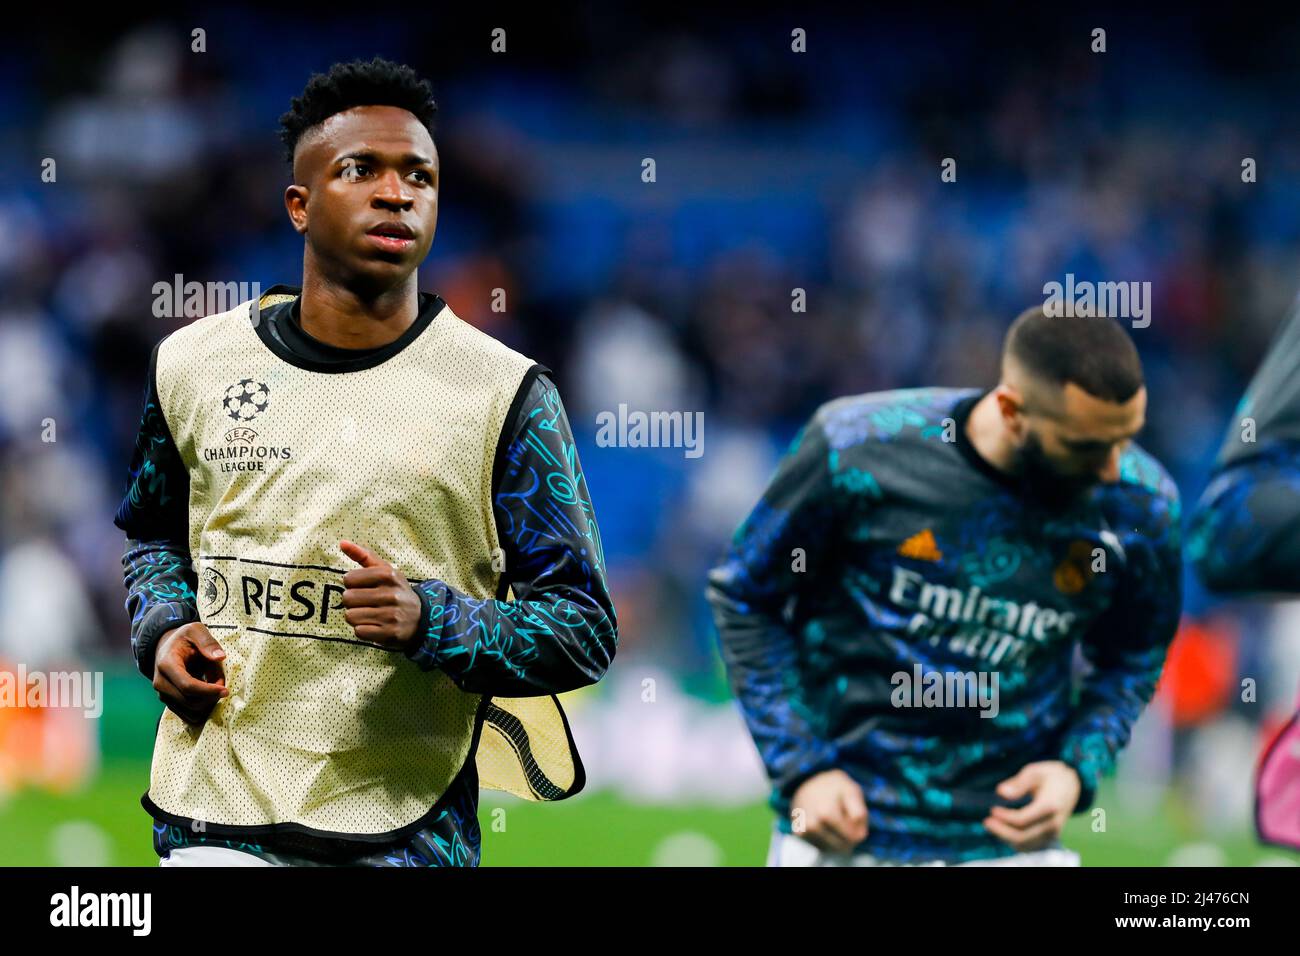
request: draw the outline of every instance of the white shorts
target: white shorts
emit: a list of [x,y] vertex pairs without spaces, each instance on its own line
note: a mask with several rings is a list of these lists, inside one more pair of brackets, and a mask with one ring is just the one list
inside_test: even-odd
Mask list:
[[956,864],[949,864],[942,860],[922,861],[916,863],[898,864],[882,860],[867,853],[831,853],[820,850],[799,836],[784,833],[774,829],[766,866],[777,867],[861,866],[914,865],[925,866],[1052,866],[1075,867],[1082,865],[1078,853],[1060,846],[1008,856],[973,860]]
[[267,852],[255,853],[214,846],[199,845],[172,849],[167,856],[160,859],[159,865],[165,867],[248,867],[271,866],[321,866],[330,865],[305,858]]

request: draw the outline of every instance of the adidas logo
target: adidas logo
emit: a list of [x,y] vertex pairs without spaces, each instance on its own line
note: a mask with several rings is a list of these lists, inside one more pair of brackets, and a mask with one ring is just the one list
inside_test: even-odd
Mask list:
[[903,557],[932,562],[939,562],[943,556],[939,550],[932,530],[927,528],[903,541],[897,549],[897,553]]

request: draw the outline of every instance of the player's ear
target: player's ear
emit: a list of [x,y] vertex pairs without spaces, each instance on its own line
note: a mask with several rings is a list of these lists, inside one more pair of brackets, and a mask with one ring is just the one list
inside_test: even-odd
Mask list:
[[293,184],[286,188],[284,199],[286,209],[293,226],[299,234],[305,234],[307,227],[307,205],[309,194],[309,189],[299,184]]
[[994,392],[994,396],[1000,413],[1007,426],[1017,431],[1021,428],[1024,404],[1023,397],[1020,391],[1015,386],[1005,383],[998,385]]

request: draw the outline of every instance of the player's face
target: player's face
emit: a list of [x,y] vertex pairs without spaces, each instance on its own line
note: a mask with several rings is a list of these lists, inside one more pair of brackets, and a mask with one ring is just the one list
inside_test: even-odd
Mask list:
[[1120,403],[1098,399],[1072,383],[1067,383],[1059,401],[1051,414],[1037,414],[1026,408],[1026,436],[1018,453],[1023,477],[1047,498],[1065,505],[1101,482],[1116,482],[1119,478],[1119,459],[1125,447],[1144,426],[1147,394],[1144,387],[1126,402]]
[[319,266],[348,286],[360,284],[381,291],[402,283],[427,256],[436,228],[439,175],[438,155],[428,131],[413,114],[395,106],[356,107],[330,117],[300,141],[294,163],[296,184],[286,192],[286,204],[297,228],[305,235]]

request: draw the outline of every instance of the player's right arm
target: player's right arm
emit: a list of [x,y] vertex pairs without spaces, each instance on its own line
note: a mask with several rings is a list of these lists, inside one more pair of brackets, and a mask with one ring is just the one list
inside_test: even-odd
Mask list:
[[1232,417],[1229,429],[1221,444],[1212,477],[1190,520],[1187,555],[1207,588],[1226,594],[1300,593],[1300,380],[1295,371],[1300,359],[1300,303],[1297,299]]
[[1300,594],[1300,446],[1279,445],[1256,457],[1216,470],[1190,520],[1188,556],[1206,587],[1220,594]]
[[130,467],[125,494],[113,522],[128,535],[122,558],[127,610],[131,617],[131,647],[139,671],[152,681],[163,703],[190,723],[201,723],[225,691],[219,660],[223,655],[219,645],[199,619],[196,596],[196,580],[188,545],[189,475],[168,427],[156,390],[157,345],[151,355],[143,412]]
[[774,788],[771,802],[780,813],[793,812],[796,832],[825,849],[848,850],[866,837],[866,809],[860,787],[839,769],[835,745],[816,732],[808,716],[801,691],[798,642],[785,614],[788,603],[801,595],[829,563],[826,552],[835,538],[836,521],[826,433],[816,416],[792,442],[758,504],[735,533],[724,562],[709,573],[707,595],[712,607],[729,682]]

